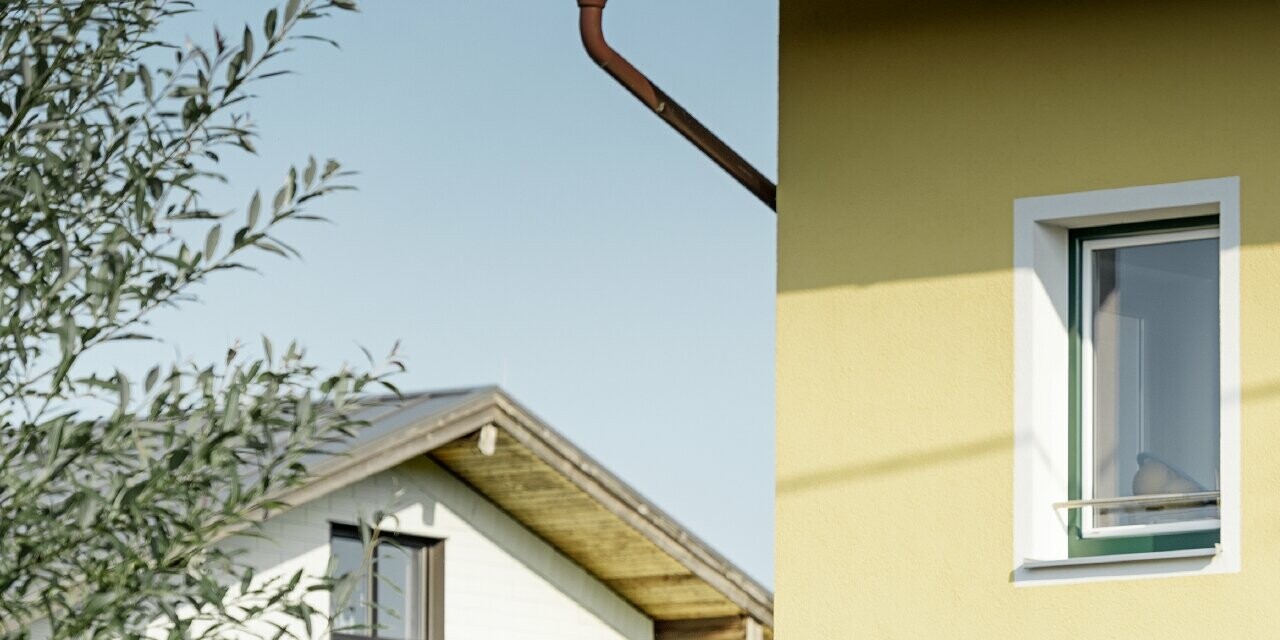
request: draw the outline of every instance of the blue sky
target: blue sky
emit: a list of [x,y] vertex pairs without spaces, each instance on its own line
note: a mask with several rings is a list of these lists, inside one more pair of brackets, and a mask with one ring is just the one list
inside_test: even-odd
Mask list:
[[[333,365],[362,359],[357,344],[383,353],[399,338],[411,370],[398,381],[405,390],[497,383],[759,580],[773,582],[773,493],[775,216],[588,62],[579,44],[574,0],[363,0],[362,12],[325,22],[320,31],[341,41],[342,50],[305,45],[285,63],[301,74],[261,84],[253,112],[263,134],[258,157],[228,159],[231,187],[217,196],[242,207],[256,187],[273,194],[290,164],[332,155],[359,172],[356,191],[328,199],[315,208],[334,223],[293,226],[284,237],[304,253],[303,261],[261,260],[263,275],[231,274],[201,288],[202,302],[158,318],[155,331],[169,341],[157,354],[217,359],[236,338],[255,345],[262,333],[279,342],[297,337],[318,362]],[[606,13],[606,31],[616,48],[767,174],[775,177],[777,0],[614,0]],[[235,33],[247,18],[257,30],[268,2],[217,0],[178,26],[204,42],[211,21]]]

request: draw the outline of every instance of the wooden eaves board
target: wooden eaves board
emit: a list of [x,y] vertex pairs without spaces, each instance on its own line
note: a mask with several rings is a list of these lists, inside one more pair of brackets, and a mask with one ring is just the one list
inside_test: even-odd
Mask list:
[[495,389],[497,439],[492,455],[485,455],[479,446],[476,432],[433,449],[429,456],[584,568],[656,621],[751,617],[767,629],[772,626],[772,596],[708,548],[562,438]]
[[495,453],[491,457],[480,453],[475,437],[463,438],[431,452],[431,457],[579,564],[648,615],[658,620],[721,617],[740,613],[740,609],[721,594],[612,513],[518,443],[507,432],[499,432]]

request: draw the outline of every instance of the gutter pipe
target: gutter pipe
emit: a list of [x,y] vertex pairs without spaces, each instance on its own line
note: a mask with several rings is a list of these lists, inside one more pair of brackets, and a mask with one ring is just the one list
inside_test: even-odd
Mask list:
[[607,0],[577,0],[580,11],[580,30],[583,43],[589,56],[625,88],[695,146],[727,172],[771,209],[776,212],[776,185],[661,90],[608,44],[603,33],[603,13]]

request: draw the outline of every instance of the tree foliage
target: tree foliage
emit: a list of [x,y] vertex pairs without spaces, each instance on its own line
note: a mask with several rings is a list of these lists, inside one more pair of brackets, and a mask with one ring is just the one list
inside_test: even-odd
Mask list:
[[119,341],[147,339],[147,319],[154,311],[192,299],[192,287],[258,253],[294,254],[278,236],[281,224],[310,217],[304,210],[309,202],[346,186],[339,163],[312,159],[289,171],[282,188],[265,198],[255,192],[241,212],[206,209],[200,191],[219,179],[220,153],[253,152],[256,132],[247,114],[251,88],[279,73],[278,59],[300,40],[322,38],[299,31],[315,19],[354,7],[349,0],[289,0],[243,31],[214,33],[206,45],[166,42],[157,36],[166,20],[194,8],[179,0],[11,0],[0,6],[0,408],[0,638],[26,638],[37,621],[55,638],[218,637],[249,627],[272,611],[311,624],[314,613],[299,591],[330,588],[323,581],[303,586],[301,577],[263,584],[219,540],[250,525],[286,489],[305,478],[308,455],[360,427],[353,410],[366,393],[400,367],[395,355],[362,371],[321,372],[293,344],[275,353],[269,341],[251,357],[233,348],[223,362],[165,364],[132,381],[122,372],[85,371],[85,354]]

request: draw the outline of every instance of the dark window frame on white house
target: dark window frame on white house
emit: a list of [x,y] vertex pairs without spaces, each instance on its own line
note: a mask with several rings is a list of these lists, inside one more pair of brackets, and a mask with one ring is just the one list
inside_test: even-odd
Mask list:
[[366,640],[373,638],[388,640],[444,640],[444,540],[384,531],[378,532],[376,548],[370,552],[358,526],[331,522],[330,538],[336,573],[360,572],[367,568],[346,604],[350,613],[332,636],[336,640]]
[[[1231,177],[1020,198],[1013,201],[1013,251],[1014,435],[1012,580],[1016,585],[1066,583],[1146,577],[1235,573],[1241,566],[1241,469],[1240,178]],[[1149,455],[1136,462],[1138,450],[1109,448],[1108,437],[1131,438],[1136,426],[1116,426],[1129,418],[1115,412],[1141,410],[1118,406],[1119,386],[1105,399],[1100,440],[1103,455],[1132,458],[1123,466],[1094,465],[1082,455],[1082,417],[1090,400],[1079,392],[1087,381],[1081,371],[1082,295],[1080,262],[1085,248],[1156,245],[1181,233],[1212,242],[1215,215],[1218,280],[1217,458],[1191,458],[1161,442],[1142,445]],[[1089,523],[1080,516],[1086,509],[1117,512],[1116,504],[1138,502],[1139,517]],[[1116,332],[1123,319],[1108,319],[1116,353],[1106,357],[1135,359],[1133,339],[1126,348]],[[1160,424],[1161,437],[1178,439],[1200,427]],[[1146,383],[1167,393],[1189,383],[1167,377]],[[1111,489],[1097,493],[1084,486],[1085,466],[1096,475],[1091,481]],[[1160,338],[1151,349],[1179,352],[1177,342]],[[1201,316],[1196,327],[1207,327],[1209,308],[1200,301]],[[1212,407],[1213,399],[1202,399],[1195,409],[1202,415]],[[1154,461],[1134,490],[1138,467]],[[1111,365],[1105,376],[1135,375]],[[1137,316],[1159,312],[1154,308],[1119,312]],[[1129,283],[1141,291],[1143,278],[1130,273]],[[1128,333],[1161,330],[1159,321]],[[1147,487],[1153,469],[1165,480]],[[1211,430],[1211,421],[1200,415],[1193,421]],[[1134,533],[1150,534],[1144,542],[1133,543]],[[1187,349],[1210,352],[1204,341]],[[1182,518],[1172,512],[1192,513],[1206,517]],[[1211,431],[1194,431],[1201,439],[1213,437]],[[1197,260],[1210,256],[1202,243]],[[1123,526],[1155,524],[1140,531]],[[1147,294],[1129,295],[1131,303]],[[1173,495],[1154,495],[1168,488]]]

